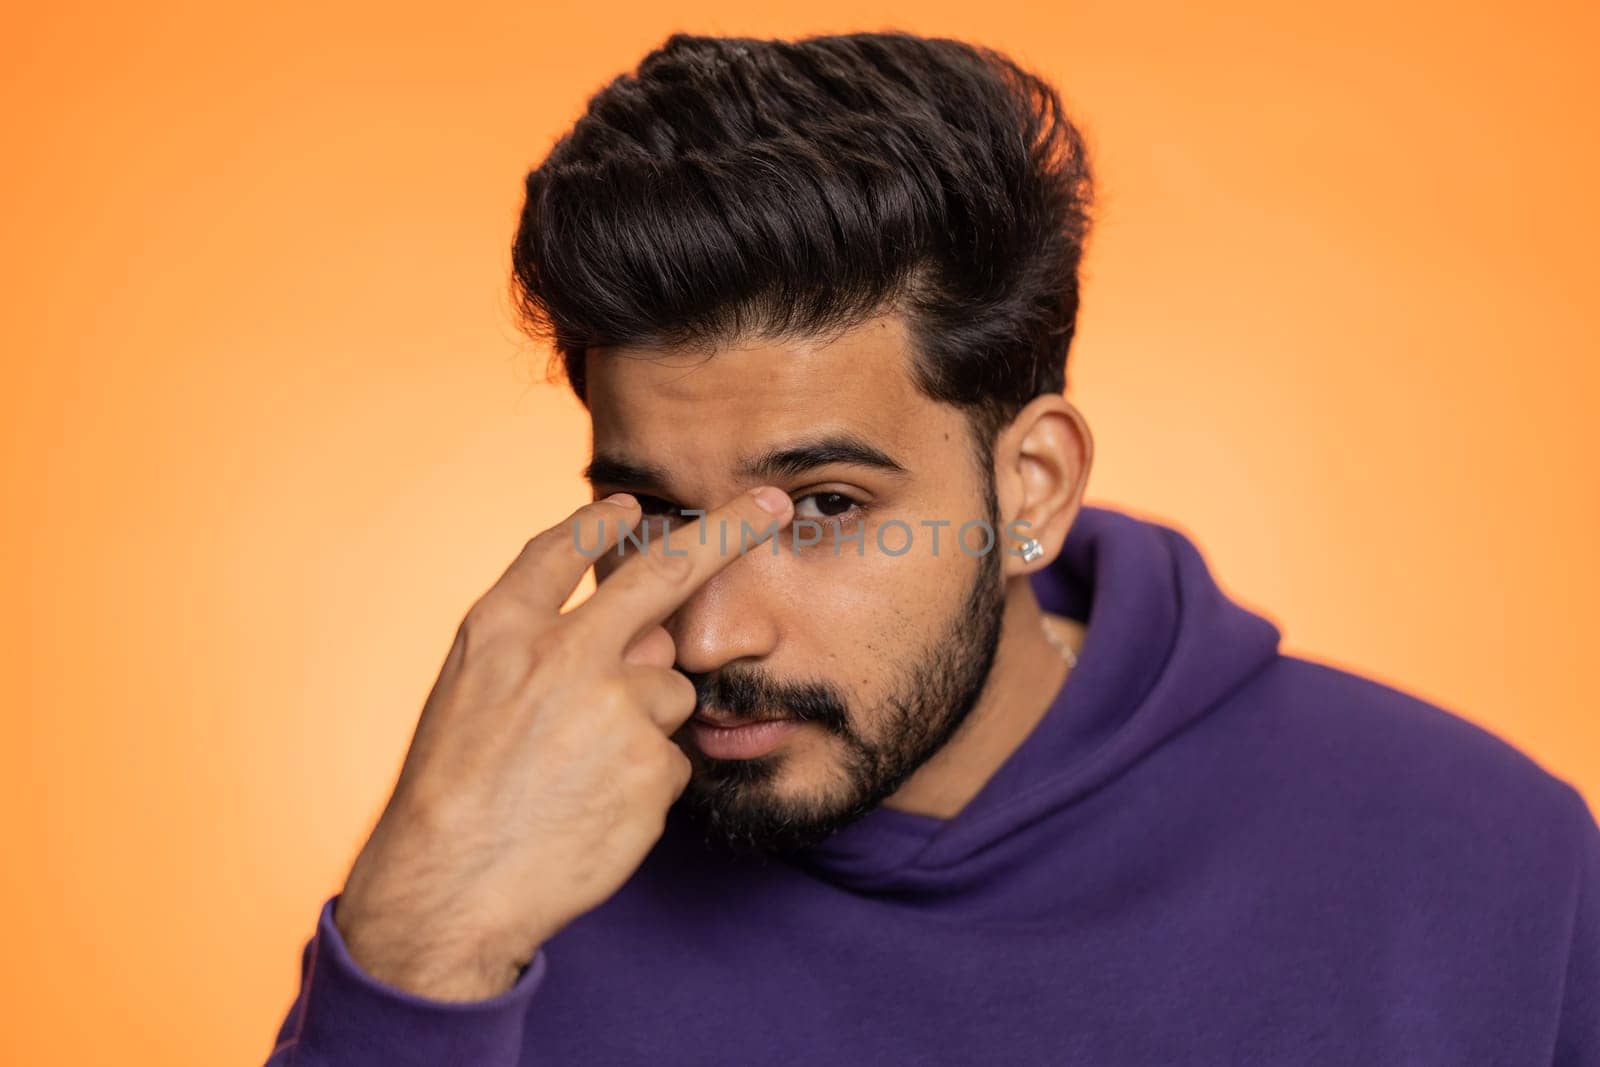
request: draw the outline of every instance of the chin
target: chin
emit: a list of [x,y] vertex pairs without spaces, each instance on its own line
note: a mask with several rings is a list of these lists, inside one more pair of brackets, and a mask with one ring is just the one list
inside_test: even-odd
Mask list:
[[819,782],[834,775],[806,775],[802,769],[780,759],[768,757],[759,760],[719,761],[708,769],[698,769],[680,803],[710,842],[740,854],[771,855],[787,853],[817,843],[860,815],[859,807]]

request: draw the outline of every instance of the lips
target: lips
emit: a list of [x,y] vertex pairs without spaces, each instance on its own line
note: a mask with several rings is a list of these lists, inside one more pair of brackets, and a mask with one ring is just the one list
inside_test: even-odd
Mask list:
[[792,718],[762,720],[729,726],[720,726],[719,722],[728,720],[707,720],[698,716],[689,719],[689,732],[695,745],[704,756],[713,759],[730,760],[758,758],[772,752],[799,729],[799,722]]
[[732,729],[774,722],[783,722],[788,721],[790,717],[754,718],[733,718],[710,715],[698,711],[690,721],[721,729]]

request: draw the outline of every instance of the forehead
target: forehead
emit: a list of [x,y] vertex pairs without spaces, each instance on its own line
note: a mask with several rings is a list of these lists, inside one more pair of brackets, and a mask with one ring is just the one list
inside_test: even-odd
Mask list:
[[911,356],[902,319],[884,314],[835,337],[812,340],[751,340],[710,353],[699,349],[591,349],[586,365],[588,403],[592,418],[595,453],[651,462],[676,471],[709,468],[725,471],[750,452],[821,432],[848,432],[891,451],[908,451],[931,430],[942,436],[956,411],[920,393],[911,375]]

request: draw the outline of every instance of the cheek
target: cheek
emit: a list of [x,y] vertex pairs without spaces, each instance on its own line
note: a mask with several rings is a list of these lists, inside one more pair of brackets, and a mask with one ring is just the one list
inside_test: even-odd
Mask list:
[[[977,561],[961,555],[947,536],[941,536],[938,556],[921,529],[914,532],[908,552],[896,556],[879,550],[873,528],[866,530],[865,549],[859,556],[853,543],[805,548],[791,557],[787,585],[781,594],[788,626],[823,672],[853,693],[879,692],[898,672],[898,666],[923,649],[946,623],[951,599],[969,578]],[[907,542],[898,528],[885,534],[884,543],[894,552]]]

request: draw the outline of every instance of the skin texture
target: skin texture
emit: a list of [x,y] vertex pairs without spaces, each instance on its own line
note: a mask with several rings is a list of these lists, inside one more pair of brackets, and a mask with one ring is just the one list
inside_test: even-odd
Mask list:
[[[1092,457],[1092,439],[1080,414],[1058,394],[1036,399],[996,442],[993,474],[999,527],[1020,519],[1047,550],[1033,565],[999,551],[990,575],[953,541],[962,522],[989,519],[966,414],[922,395],[913,382],[902,319],[887,313],[833,339],[804,341],[759,339],[715,351],[612,349],[591,351],[587,366],[597,494],[625,489],[639,496],[647,512],[702,508],[753,483],[743,466],[754,455],[845,434],[895,459],[900,471],[846,461],[761,474],[796,500],[796,515],[826,524],[820,544],[795,547],[794,537],[778,538],[782,551],[747,553],[699,588],[648,640],[698,682],[703,707],[724,675],[763,682],[778,696],[787,687],[819,686],[843,700],[858,747],[825,724],[805,723],[755,769],[706,761],[687,730],[674,735],[696,767],[687,798],[713,837],[753,851],[776,851],[809,840],[873,803],[943,817],[954,816],[1033,727],[1064,679],[1066,667],[1041,632],[1041,611],[1024,576],[1053,561],[1077,511]],[[885,796],[866,791],[887,784],[855,770],[861,744],[888,755],[915,742],[897,709],[964,658],[960,640],[973,629],[974,587],[986,584],[1001,625],[993,667],[970,714],[946,691],[917,709],[921,717],[964,718],[954,735]],[[1056,616],[1054,629],[1076,650],[1083,628]],[[776,709],[711,707],[722,718],[776,714]],[[846,532],[863,534],[865,553],[837,537]],[[944,521],[937,552],[926,522]],[[694,542],[693,526],[684,526],[681,541]],[[646,519],[659,534],[666,517]],[[603,581],[613,559],[597,564]]]
[[[722,813],[734,836],[757,848],[774,845],[767,816],[796,810],[825,815],[859,809],[863,787],[884,781],[862,771],[861,747],[905,763],[907,738],[931,744],[918,723],[965,712],[956,730],[925,759],[920,751],[882,801],[895,809],[954,816],[1037,723],[1066,676],[1026,577],[1055,559],[1079,506],[1093,449],[1085,421],[1059,394],[1036,398],[993,443],[993,505],[1001,527],[1021,521],[1046,549],[1032,564],[1004,552],[990,573],[951,541],[962,521],[987,518],[984,487],[964,414],[915,390],[901,322],[891,313],[827,341],[757,340],[715,352],[615,350],[589,356],[597,496],[623,489],[709,512],[706,528],[757,531],[746,552],[723,551],[715,535],[612,553],[621,534],[659,523],[629,494],[590,504],[530,541],[464,618],[422,712],[395,789],[336,902],[333,919],[357,964],[379,981],[437,1001],[476,1001],[506,991],[543,942],[624,885],[662,834],[667,811],[692,784],[722,783],[702,794],[702,814]],[[707,766],[683,731],[690,715],[753,706],[739,694],[831,693],[834,730],[804,721],[752,775]],[[969,632],[973,604],[990,604],[998,619],[989,671],[984,656],[966,663],[976,699],[926,686],[923,706],[898,701],[921,665],[944,665]],[[894,471],[849,458],[748,470],[746,459],[840,434],[894,458]],[[834,510],[820,494],[841,493],[862,506],[816,544],[795,547],[781,524]],[[910,548],[897,556],[877,550],[877,529],[893,519],[911,527]],[[568,613],[559,611],[591,564],[602,579],[594,596]],[[832,537],[862,524],[866,551],[833,550]],[[1076,622],[1052,617],[1055,632],[1076,650],[1084,635]],[[948,521],[936,556],[925,521]],[[755,700],[762,716],[797,710]]]

